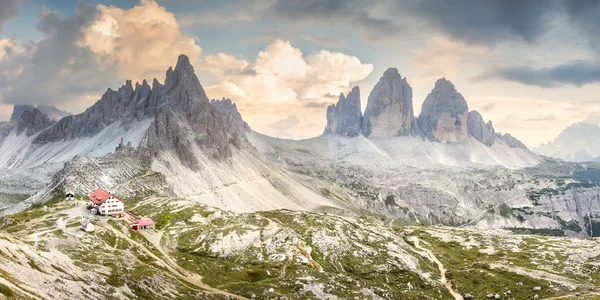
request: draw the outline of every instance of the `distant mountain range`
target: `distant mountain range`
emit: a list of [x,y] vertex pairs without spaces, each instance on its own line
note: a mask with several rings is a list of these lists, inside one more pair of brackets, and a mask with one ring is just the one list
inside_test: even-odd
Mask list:
[[586,123],[575,123],[562,131],[554,141],[542,145],[532,150],[539,154],[555,158],[559,158],[568,161],[578,162],[591,161],[599,161],[600,153],[600,126]]

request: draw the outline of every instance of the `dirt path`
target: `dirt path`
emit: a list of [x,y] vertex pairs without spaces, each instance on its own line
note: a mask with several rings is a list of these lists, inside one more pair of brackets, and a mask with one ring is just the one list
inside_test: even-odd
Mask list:
[[200,288],[206,292],[228,296],[235,299],[246,299],[246,298],[209,286],[202,282],[202,277],[181,267],[164,251],[160,245],[160,239],[162,236],[162,231],[157,231],[157,235],[153,237],[153,236],[142,231],[139,232],[150,241],[150,242],[159,252],[162,256],[162,258],[158,256],[147,248],[147,247],[130,238],[121,231],[108,224],[103,224],[106,229],[110,230],[118,237],[125,239],[129,242],[137,246],[144,251],[147,255],[160,262],[174,275],[182,280]]
[[415,248],[426,252],[431,260],[436,263],[439,269],[440,275],[440,283],[445,286],[452,296],[457,300],[463,300],[462,296],[452,288],[452,284],[446,279],[446,270],[442,263],[436,257],[431,250],[424,248],[420,246],[420,241],[417,236],[412,236],[408,239],[414,243]]

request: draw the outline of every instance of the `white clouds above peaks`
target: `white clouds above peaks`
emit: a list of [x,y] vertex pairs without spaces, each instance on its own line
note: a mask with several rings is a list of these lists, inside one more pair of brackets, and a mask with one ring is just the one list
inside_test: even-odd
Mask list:
[[183,34],[174,15],[153,1],[149,0],[141,0],[140,4],[130,9],[122,9],[110,6],[98,5],[101,17],[85,31],[86,35],[83,44],[99,54],[107,55],[118,64],[118,72],[125,78],[140,81],[144,79],[151,79],[155,77],[162,81],[165,75],[165,70],[173,64],[179,54],[186,54],[191,60],[191,64],[196,64],[203,49],[195,43],[194,39]]
[[[325,121],[325,106],[336,100],[330,97],[350,90],[350,84],[363,79],[371,73],[373,66],[362,62],[355,56],[324,50],[304,53],[288,41],[277,39],[270,42],[251,62],[227,53],[202,56],[202,49],[195,39],[181,31],[180,25],[175,15],[153,0],[141,0],[138,5],[126,9],[102,4],[95,6],[80,1],[72,16],[64,16],[59,12],[44,7],[38,14],[36,29],[44,35],[40,41],[0,40],[0,101],[6,104],[22,103],[51,104],[75,112],[81,111],[94,103],[108,87],[115,88],[127,79],[138,81],[155,78],[162,81],[168,68],[173,65],[179,54],[186,54],[195,68],[210,97],[215,98],[228,97],[237,103],[244,117],[254,129],[268,133],[300,137],[314,136],[322,131]],[[292,116],[299,121],[279,130],[277,121]],[[218,84],[207,87],[207,79],[202,74],[213,74]]]
[[[301,121],[286,129],[294,136],[305,137],[318,134],[322,131],[325,118],[320,122],[315,122],[314,114],[318,112],[324,116],[324,107],[333,100],[327,95],[337,95],[342,92],[348,92],[351,83],[363,79],[373,71],[373,65],[363,63],[356,57],[342,53],[323,50],[304,55],[300,49],[293,47],[289,41],[276,40],[259,53],[255,61],[251,63],[223,53],[211,56],[205,56],[200,67],[216,75],[222,83],[207,88],[207,93],[212,97],[217,98],[222,96],[229,97],[236,101],[244,117],[251,116],[248,121],[253,128],[261,132],[277,134],[273,126],[273,112],[280,118],[293,112]],[[303,114],[309,118],[302,118]]]

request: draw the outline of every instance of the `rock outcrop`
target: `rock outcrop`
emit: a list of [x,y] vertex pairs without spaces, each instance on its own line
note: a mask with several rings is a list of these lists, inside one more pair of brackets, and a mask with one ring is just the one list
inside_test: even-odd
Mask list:
[[468,138],[467,123],[468,105],[464,98],[456,89],[452,83],[444,78],[437,80],[434,88],[426,98],[422,106],[421,112],[418,118],[418,125],[424,135],[429,139],[433,141],[444,142],[462,142]]
[[504,141],[505,144],[511,148],[518,148],[527,149],[524,143],[523,143],[516,138],[509,134],[505,134],[497,133],[494,128],[491,121],[484,123],[483,118],[479,112],[475,111],[470,111],[468,114],[468,119],[467,124],[468,130],[468,134],[486,146],[491,147],[496,141],[500,140]]
[[239,149],[243,144],[244,141],[246,141],[246,133],[251,131],[250,127],[243,119],[237,108],[236,104],[232,102],[230,98],[223,98],[220,100],[216,100],[214,99],[210,101],[216,111],[218,116],[220,116],[223,123],[229,136],[229,142]]
[[[224,122],[228,120],[235,121],[231,113],[234,107],[221,102],[218,109],[210,103],[204,90],[195,74],[187,56],[180,55],[175,69],[169,68],[166,75],[165,85],[158,89],[159,96],[156,100],[157,106],[156,115],[148,130],[144,147],[148,149],[155,157],[163,151],[169,151],[175,153],[183,165],[197,170],[200,166],[197,149],[214,158],[223,159],[231,156],[232,152],[230,144],[239,144],[240,137],[229,131]],[[220,112],[227,114],[223,117]]]
[[411,134],[414,116],[412,98],[412,89],[405,78],[401,77],[396,68],[389,68],[384,73],[369,95],[366,109],[364,115],[362,125],[362,132],[364,136],[371,138],[377,138],[397,136],[403,136]]
[[18,121],[20,120],[22,115],[25,110],[26,109],[31,108],[35,108],[35,106],[33,105],[27,104],[23,105],[19,104],[15,104],[13,107],[13,111],[10,118],[10,121]]
[[515,148],[528,149],[524,143],[523,143],[519,140],[511,135],[507,133],[507,134],[496,133],[496,137],[503,140],[510,148]]
[[50,126],[54,123],[48,116],[36,108],[32,106],[24,109],[21,114],[17,126],[17,134],[21,135],[24,131],[27,136],[31,136],[41,131]]
[[361,134],[362,113],[361,111],[360,92],[359,87],[355,86],[348,94],[347,97],[341,92],[338,102],[327,107],[327,125],[324,133],[329,134],[335,134],[350,137],[355,137]]
[[[78,137],[89,137],[95,135],[114,122],[119,121],[130,122],[143,119],[145,115],[144,113],[138,113],[135,111],[137,107],[134,99],[138,100],[140,93],[143,88],[138,85],[134,91],[132,83],[129,79],[125,84],[116,91],[109,88],[103,95],[100,100],[80,114],[65,117],[58,121],[56,125],[41,133],[33,143],[41,143],[66,140],[72,139]],[[139,100],[146,103],[148,98]]]
[[[151,87],[146,80],[134,85],[129,80],[117,90],[108,89],[96,103],[81,114],[68,116],[43,130],[34,140],[33,144],[44,144],[50,142],[64,141],[95,136],[109,126],[115,127],[102,134],[110,135],[114,133],[122,134],[133,131],[134,127],[145,123],[147,130],[136,133],[139,137],[135,145],[117,145],[119,152],[135,148],[146,157],[157,157],[166,151],[174,153],[181,161],[183,165],[197,169],[199,160],[203,153],[210,157],[221,159],[231,156],[233,146],[239,149],[247,143],[245,135],[250,129],[243,120],[236,107],[229,99],[210,102],[186,55],[180,55],[176,67],[167,69],[164,85],[154,79]],[[39,121],[40,126],[27,127],[36,132],[49,123]]]
[[488,123],[485,123],[483,118],[479,112],[475,111],[470,111],[468,114],[467,126],[469,135],[470,135],[483,144],[489,147],[493,145],[496,137],[496,134],[491,121],[488,121]]

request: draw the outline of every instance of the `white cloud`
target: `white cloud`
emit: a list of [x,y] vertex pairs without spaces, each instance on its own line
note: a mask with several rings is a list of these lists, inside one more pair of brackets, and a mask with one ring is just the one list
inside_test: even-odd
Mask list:
[[[298,48],[294,48],[289,41],[276,40],[259,53],[255,62],[251,63],[223,53],[212,56],[205,56],[201,67],[215,75],[221,80],[220,84],[207,88],[208,95],[215,98],[230,97],[236,101],[245,118],[259,116],[256,121],[248,120],[251,126],[258,131],[282,136],[280,129],[276,131],[270,126],[273,122],[273,112],[278,116],[294,111],[301,121],[299,125],[286,129],[288,134],[299,137],[313,136],[322,132],[325,119],[325,104],[331,102],[330,94],[337,95],[342,92],[348,92],[351,83],[363,79],[370,74],[373,68],[372,64],[364,64],[356,57],[337,52],[323,50],[305,55]],[[315,113],[322,114],[323,118],[314,124]],[[314,107],[314,103],[323,103],[323,107]],[[305,105],[311,103],[311,107]]]
[[424,48],[411,50],[414,55],[413,58],[420,70],[425,76],[438,78],[444,76],[451,77],[464,70],[466,64],[474,64],[478,65],[485,64],[490,58],[494,54],[493,50],[485,46],[477,45],[469,45],[463,42],[452,40],[448,37],[444,36],[434,36],[427,39]]
[[[327,96],[350,91],[350,84],[363,79],[371,73],[373,66],[362,62],[356,57],[342,53],[323,50],[305,54],[289,42],[279,39],[273,41],[258,53],[255,61],[247,61],[236,56],[224,53],[201,56],[202,49],[193,39],[182,32],[175,16],[152,0],[141,0],[140,4],[130,9],[101,5],[96,6],[80,3],[77,7],[75,15],[66,17],[55,11],[44,9],[38,15],[38,28],[44,35],[43,41],[18,43],[11,40],[0,40],[0,47],[10,46],[12,52],[0,51],[0,93],[4,94],[5,103],[25,103],[54,104],[74,112],[81,111],[95,102],[107,88],[120,84],[126,79],[137,81],[154,77],[163,81],[166,69],[173,64],[177,56],[182,53],[186,53],[197,70],[210,73],[218,80],[218,84],[204,87],[212,98],[228,97],[237,103],[242,115],[255,130],[271,134],[299,138],[313,136],[322,132],[325,121],[325,106],[334,100]],[[282,129],[271,125],[291,114],[298,123]],[[32,92],[30,86],[37,86]]]
[[181,32],[175,16],[152,0],[141,0],[140,4],[130,9],[122,9],[110,6],[98,5],[101,17],[87,29],[84,44],[97,53],[106,55],[118,64],[118,70],[121,76],[136,81],[155,78],[163,81],[166,68],[173,65],[173,60],[180,54],[187,54],[193,64],[197,65],[202,49],[195,42],[193,38],[186,36]]

